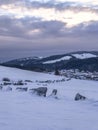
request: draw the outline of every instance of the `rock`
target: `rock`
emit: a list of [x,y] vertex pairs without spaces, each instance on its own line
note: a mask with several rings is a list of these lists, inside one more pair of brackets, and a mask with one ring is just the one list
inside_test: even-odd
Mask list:
[[65,81],[70,81],[72,79],[70,78],[69,78]]
[[6,86],[7,85],[11,85],[13,83],[7,82],[5,82],[2,84]]
[[47,89],[47,87],[40,87],[38,88],[34,88],[29,90],[33,92],[31,93],[34,93],[40,96],[42,96],[46,97]]
[[27,91],[29,89],[27,87],[23,88],[19,87],[17,87],[16,90],[23,91]]
[[4,87],[0,86],[0,90],[4,89],[2,88]]
[[11,87],[7,87],[6,91],[12,91],[12,88]]
[[52,95],[57,95],[57,89],[53,89],[51,96]]
[[77,93],[75,97],[75,101],[81,100],[85,100],[86,98],[87,97],[80,95],[82,94]]
[[2,81],[5,81],[10,82],[10,79],[5,77],[5,78],[2,79]]
[[22,80],[20,80],[18,81],[12,84],[15,85],[25,85]]
[[57,89],[53,89],[52,93],[47,97],[51,97],[56,99],[60,99],[57,97]]

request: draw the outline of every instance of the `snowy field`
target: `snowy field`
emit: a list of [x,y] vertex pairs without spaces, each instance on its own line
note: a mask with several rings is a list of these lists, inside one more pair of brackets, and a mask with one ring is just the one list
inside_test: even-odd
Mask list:
[[[52,81],[56,81],[64,79],[64,77],[62,77],[46,74],[34,72],[26,71],[18,69],[11,68],[5,67],[0,67],[0,83],[3,83],[2,78],[6,77],[10,79],[12,83],[13,82],[19,80],[30,80],[33,82],[28,82],[27,85],[21,86],[23,87],[34,88],[46,86],[48,89],[47,96],[45,97],[40,97],[36,95],[31,94],[29,91],[25,92],[18,92],[16,89],[17,86],[12,85],[8,85],[4,86],[2,90],[0,90],[0,130],[98,130],[98,83],[97,81],[93,81],[79,80],[74,79],[67,81],[66,78],[64,82],[39,83],[35,80],[42,81],[50,80]],[[74,101],[75,96],[78,92],[83,95],[87,97],[87,100],[83,101]],[[57,95],[58,99],[52,98],[54,97],[49,97],[53,89],[57,89],[58,91]],[[6,91],[8,86],[12,87],[12,91]]]

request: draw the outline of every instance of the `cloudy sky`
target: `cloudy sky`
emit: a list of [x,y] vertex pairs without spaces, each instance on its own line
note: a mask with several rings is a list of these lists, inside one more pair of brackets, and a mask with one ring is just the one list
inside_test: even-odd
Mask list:
[[73,51],[92,50],[98,50],[98,0],[0,0],[0,59],[3,60],[7,60],[12,58],[16,58],[30,56],[44,56],[54,54],[64,53]]

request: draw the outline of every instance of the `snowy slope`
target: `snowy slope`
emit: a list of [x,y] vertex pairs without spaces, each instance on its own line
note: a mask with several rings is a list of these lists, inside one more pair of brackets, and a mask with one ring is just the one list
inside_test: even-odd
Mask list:
[[[42,97],[38,97],[33,95],[28,92],[17,92],[14,88],[16,87],[12,85],[13,91],[9,92],[4,91],[0,91],[0,130],[98,130],[98,83],[93,81],[87,81],[72,79],[73,80],[62,82],[58,82],[47,84],[48,90],[47,96],[46,98]],[[0,80],[4,77],[9,77],[9,78],[14,80],[21,79],[29,79],[33,81],[38,80],[48,80],[46,79],[55,80],[62,79],[62,77],[55,76],[46,74],[38,73],[11,68],[4,67],[0,67]],[[74,97],[77,92],[81,93],[82,94],[88,98],[86,101],[74,101]],[[58,90],[58,95],[57,95],[59,99],[55,99],[52,97],[48,97],[54,88]],[[34,82],[27,85],[25,86],[31,88],[43,86],[42,82],[39,84],[35,82]]]
[[84,53],[82,54],[72,54],[73,56],[79,59],[84,59],[89,58],[98,57],[96,55],[89,53]]
[[76,54],[70,54],[70,56],[65,56],[59,59],[46,61],[47,62],[43,62],[43,64],[50,64],[58,62],[65,60],[70,60],[72,57],[73,56],[76,58],[80,59],[84,59],[97,57],[98,56],[90,53],[84,53],[80,54],[74,53]]
[[65,56],[59,59],[49,61],[45,62],[42,63],[44,64],[49,64],[58,62],[64,60],[68,60],[73,57],[70,56]]
[[27,79],[32,80],[34,81],[39,79],[42,80],[48,80],[57,79],[61,79],[63,78],[53,75],[52,76],[48,74],[45,74],[37,72],[28,71],[14,68],[0,66],[0,79],[5,78],[3,77],[7,77],[16,80],[14,79],[21,80],[19,79],[24,80],[29,80]]
[[[83,51],[81,52],[76,52],[58,55],[54,55],[46,57],[30,57],[24,58],[13,60],[3,63],[2,64],[2,65],[10,67],[22,68],[23,69],[37,71],[41,72],[44,71],[54,71],[56,66],[57,68],[62,69],[77,69],[85,71],[85,70],[88,71],[98,71],[98,66],[97,68],[98,60],[98,52],[91,52]],[[54,63],[55,65],[54,67]]]

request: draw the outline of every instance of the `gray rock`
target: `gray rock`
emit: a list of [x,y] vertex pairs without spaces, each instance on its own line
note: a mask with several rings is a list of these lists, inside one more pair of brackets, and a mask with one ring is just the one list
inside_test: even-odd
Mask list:
[[2,88],[4,87],[0,86],[0,90],[4,89]]
[[85,100],[86,98],[86,97],[78,93],[77,93],[75,97],[75,101],[81,100]]
[[29,89],[27,87],[23,88],[21,87],[17,87],[16,90],[23,91],[27,91]]
[[6,91],[12,91],[12,88],[11,87],[7,87]]
[[36,88],[30,89],[31,92],[37,94],[37,95],[46,97],[47,89],[47,87],[38,87],[40,88]]
[[53,89],[51,96],[52,95],[57,95],[57,89]]
[[47,97],[51,97],[56,99],[60,99],[57,97],[57,89],[53,89],[52,93]]

